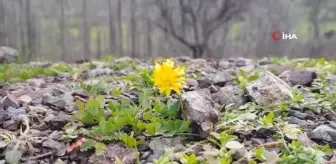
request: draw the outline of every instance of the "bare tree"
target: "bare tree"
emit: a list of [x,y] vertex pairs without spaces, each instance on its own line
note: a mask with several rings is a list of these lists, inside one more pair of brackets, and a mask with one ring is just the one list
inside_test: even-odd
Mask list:
[[131,18],[130,22],[131,30],[130,28],[131,36],[131,55],[132,57],[136,57],[136,42],[137,38],[136,33],[137,25],[135,17],[135,13],[136,11],[137,5],[135,1],[136,0],[131,0]]
[[87,7],[87,0],[83,0],[82,3],[83,1],[83,9],[82,13],[83,21],[83,35],[84,51],[84,59],[89,59],[91,55],[90,44],[90,39],[91,41],[90,36],[91,36],[90,32],[90,28],[88,24],[88,20],[87,13],[88,12]]
[[118,35],[119,41],[119,47],[118,45],[119,51],[119,55],[122,56],[124,55],[123,44],[124,44],[123,41],[123,28],[122,13],[123,10],[122,9],[123,5],[122,7],[122,0],[118,0],[117,4],[118,8],[117,11],[118,9],[117,13],[118,17],[118,31],[119,37]]
[[34,38],[33,31],[32,18],[33,14],[31,12],[31,0],[26,0],[26,17],[27,29],[27,33],[28,49],[28,59],[30,62],[32,58],[35,51],[34,50]]
[[97,35],[97,44],[96,42],[97,46],[96,44],[97,48],[97,55],[96,55],[98,59],[101,58],[102,54],[101,41],[101,34],[100,30],[98,30]]
[[18,0],[19,4],[19,16],[20,32],[20,36],[21,52],[22,54],[26,55],[26,47],[25,30],[24,13],[24,0]]
[[65,11],[64,0],[59,0],[60,17],[59,22],[60,36],[61,40],[60,38],[61,52],[62,50],[61,54],[62,60],[66,60],[66,52],[65,35]]
[[[153,30],[152,24],[149,19],[148,21],[147,19],[146,25],[147,31],[146,29],[147,43],[147,54],[148,56],[152,56],[153,55],[152,52],[152,35],[151,37]],[[148,16],[149,18],[149,15]]]
[[[156,0],[155,3],[160,12],[160,16],[159,20],[162,20],[156,22],[156,25],[164,31],[169,33],[174,38],[187,47],[192,51],[192,57],[197,58],[202,57],[207,50],[208,46],[208,42],[211,37],[217,29],[219,29],[222,25],[235,19],[242,13],[249,2],[249,0],[213,0],[209,1],[201,0],[175,0],[168,5],[165,4],[164,0]],[[188,30],[192,31],[192,38],[184,37],[184,34],[182,32],[184,28],[180,27],[189,25]],[[180,21],[173,16],[177,13],[182,14],[183,21]]]
[[4,4],[5,5],[3,0],[0,0],[0,46],[2,45],[6,45],[6,41],[5,40],[6,36],[5,25],[5,8]]
[[116,46],[115,43],[116,40],[115,35],[115,27],[113,23],[113,15],[112,0],[107,0],[108,8],[109,17],[108,15],[109,23],[109,53],[115,53]]
[[321,8],[321,6],[323,2],[318,0],[308,0],[307,3],[307,5],[311,7],[310,17],[310,21],[313,27],[313,33],[314,39],[319,39],[320,37],[319,38],[320,33],[319,26],[319,21],[318,19]]

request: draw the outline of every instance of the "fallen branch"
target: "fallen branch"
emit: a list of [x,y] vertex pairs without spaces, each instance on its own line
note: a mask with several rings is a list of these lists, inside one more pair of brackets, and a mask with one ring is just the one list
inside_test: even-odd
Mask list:
[[55,151],[51,151],[49,152],[35,156],[27,158],[22,158],[21,161],[26,161],[35,160],[46,157],[52,155],[56,153]]

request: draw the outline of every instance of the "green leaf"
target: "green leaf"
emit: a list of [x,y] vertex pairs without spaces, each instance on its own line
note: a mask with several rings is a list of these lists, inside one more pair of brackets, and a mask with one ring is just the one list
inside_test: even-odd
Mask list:
[[242,69],[239,69],[239,75],[245,78],[247,77],[247,76],[246,72]]
[[120,140],[124,142],[125,143],[127,147],[132,148],[136,147],[137,146],[137,142],[135,138],[132,136],[127,135],[126,133],[122,133],[120,136]]
[[140,131],[144,131],[142,130],[146,129],[147,124],[142,122],[143,121],[138,121],[136,125],[137,130]]
[[103,154],[107,151],[107,147],[104,143],[98,142],[96,142],[95,145],[95,154],[98,156],[105,155]]
[[195,154],[193,154],[189,156],[185,154],[184,153],[181,159],[181,162],[184,164],[198,164],[199,163]]
[[321,148],[321,152],[322,151],[326,153],[332,153],[333,151],[327,143],[326,145]]
[[114,96],[120,96],[122,94],[122,90],[115,90],[113,93]]
[[110,122],[104,121],[106,120],[101,120],[99,124],[99,131],[104,135],[110,135],[114,133],[115,131],[116,133],[117,127],[115,125]]
[[157,122],[153,123],[149,123],[147,126],[147,132],[151,135],[156,135],[157,133],[160,129],[162,125],[161,123]]
[[81,121],[83,122],[81,123],[88,124],[94,124],[95,122],[94,116],[87,114],[88,115],[84,115],[84,116]]
[[297,94],[296,96],[295,94],[295,99],[296,101],[300,101],[304,100],[304,96],[301,94]]
[[101,95],[100,95],[95,98],[99,103],[100,104],[100,108],[104,108],[105,102],[105,97]]
[[85,113],[86,113],[84,104],[79,100],[76,100],[75,105],[76,106],[78,110],[72,117],[73,120],[82,120],[85,115]]
[[245,82],[247,80],[242,76],[238,76],[238,81],[241,82]]
[[281,111],[288,111],[288,106],[284,104],[280,104],[279,106],[280,106]]
[[251,82],[256,80],[260,77],[258,76],[260,75],[256,74],[252,76],[251,76],[246,80],[249,82]]
[[9,150],[11,151],[7,151],[5,154],[5,159],[7,163],[12,164],[19,164],[20,162],[20,160],[22,156],[22,152],[17,150]]
[[255,156],[256,158],[257,159],[261,161],[265,161],[266,159],[267,158],[263,155],[264,151],[264,148],[262,147],[258,147],[260,148],[257,148]]
[[223,133],[222,131],[221,135],[220,133],[217,139],[220,141],[221,145],[225,146],[227,143],[231,141],[236,139],[236,136],[231,135],[227,134],[228,133],[224,131]]
[[91,149],[95,148],[96,142],[96,141],[92,139],[89,139],[81,145],[80,149],[82,152],[87,151]]
[[275,116],[273,112],[271,112],[265,117],[264,118],[262,121],[263,125],[267,127],[272,126],[274,121]]
[[96,116],[97,115],[100,108],[100,102],[96,99],[91,99],[93,100],[89,100],[86,105],[86,109],[89,114],[93,116]]

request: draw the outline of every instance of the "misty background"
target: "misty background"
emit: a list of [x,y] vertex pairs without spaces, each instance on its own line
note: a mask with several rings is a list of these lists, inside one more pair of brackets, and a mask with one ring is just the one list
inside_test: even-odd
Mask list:
[[[0,0],[0,46],[9,46],[19,51],[27,60],[72,61],[83,59],[99,58],[105,55],[112,55],[116,57],[126,56],[142,58],[160,56],[168,57],[181,56],[203,57],[208,58],[233,57],[237,56],[253,58],[258,58],[266,56],[317,57],[336,58],[336,38],[334,34],[336,30],[336,0],[330,0]],[[275,31],[280,31],[297,35],[298,40],[291,40],[273,41],[271,35]]]

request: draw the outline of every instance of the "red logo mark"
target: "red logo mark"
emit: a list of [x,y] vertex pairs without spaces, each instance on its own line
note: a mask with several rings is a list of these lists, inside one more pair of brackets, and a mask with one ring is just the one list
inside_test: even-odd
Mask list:
[[273,40],[277,41],[282,40],[282,33],[279,31],[275,31],[277,32],[273,32],[272,35]]

